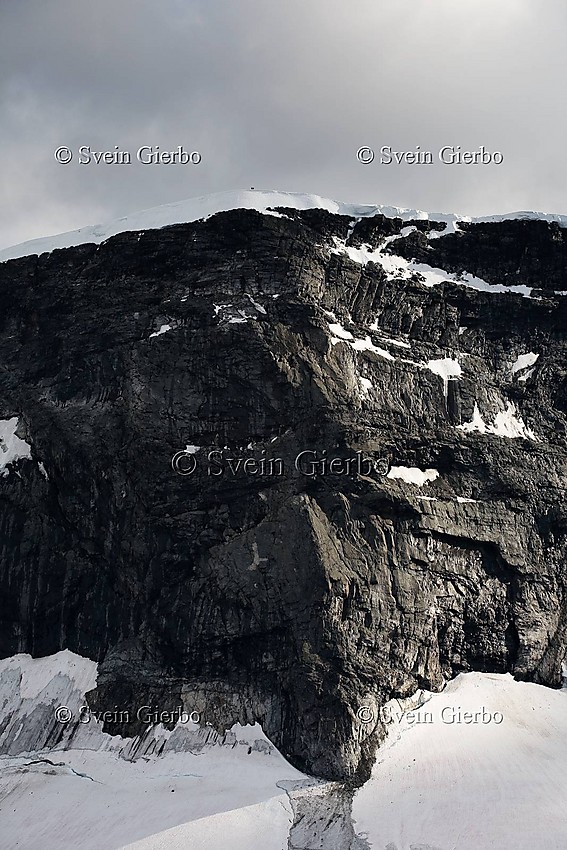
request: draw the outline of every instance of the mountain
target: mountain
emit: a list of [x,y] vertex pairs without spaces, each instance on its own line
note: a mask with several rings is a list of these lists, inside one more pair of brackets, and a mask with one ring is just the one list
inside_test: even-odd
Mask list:
[[[0,266],[0,389],[1,655],[49,656],[66,649],[98,664],[98,680],[86,697],[93,712],[150,704],[172,717],[179,704],[199,712],[217,733],[256,722],[293,767],[318,777],[360,784],[367,779],[386,728],[383,706],[421,690],[437,691],[461,672],[497,673],[558,688],[567,647],[567,506],[566,231],[562,217],[519,213],[482,221],[377,207],[354,207],[307,196],[244,193],[189,202],[5,251]],[[133,712],[103,724],[106,733],[140,736],[147,724]],[[55,724],[36,746],[54,744]]]
[[460,222],[474,223],[499,222],[510,219],[523,220],[541,220],[567,227],[567,216],[526,211],[475,218],[453,214],[437,213],[432,214],[419,210],[407,209],[384,205],[367,205],[338,202],[313,194],[294,193],[273,191],[244,190],[217,193],[160,206],[128,215],[107,223],[83,227],[78,230],[32,240],[0,250],[0,262],[18,257],[49,252],[57,248],[71,247],[87,243],[99,244],[114,235],[128,231],[155,229],[171,225],[205,219],[218,213],[239,209],[251,209],[265,214],[278,207],[288,207],[295,210],[321,209],[332,213],[358,218],[380,215],[405,221],[421,220],[425,221],[432,220],[446,224],[446,232],[453,232]]

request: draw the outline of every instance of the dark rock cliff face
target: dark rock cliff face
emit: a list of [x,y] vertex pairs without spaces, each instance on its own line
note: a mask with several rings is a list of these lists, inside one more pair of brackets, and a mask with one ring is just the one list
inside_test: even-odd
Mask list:
[[[182,702],[220,729],[230,722],[257,722],[294,765],[322,777],[360,780],[366,776],[383,729],[379,709],[389,698],[409,696],[418,687],[436,689],[461,670],[510,672],[518,677],[558,686],[567,642],[567,341],[567,298],[553,293],[567,290],[566,230],[538,220],[462,226],[460,232],[432,239],[444,225],[382,218],[356,220],[319,211],[284,211],[280,217],[239,210],[196,223],[116,236],[100,246],[88,245],[0,264],[0,418],[19,417],[18,435],[31,445],[32,457],[9,464],[0,478],[1,654],[48,655],[65,647],[101,662],[98,688],[88,698],[94,708],[153,703],[164,709]],[[532,296],[474,290],[454,282],[428,287],[415,269],[403,279],[376,262],[356,263],[340,246],[364,245],[458,274],[469,272],[497,285],[533,287]],[[328,458],[376,458],[376,468],[344,464],[312,477],[295,468],[295,458],[307,450]],[[172,468],[171,457],[188,446],[180,466],[195,473],[181,476]],[[540,355],[528,368],[519,355]],[[236,459],[257,458],[243,470]],[[108,731],[140,732],[134,725]]]

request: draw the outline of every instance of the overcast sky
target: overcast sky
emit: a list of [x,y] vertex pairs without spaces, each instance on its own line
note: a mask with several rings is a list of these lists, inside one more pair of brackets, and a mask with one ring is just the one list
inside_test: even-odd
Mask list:
[[[249,187],[313,193],[346,201],[386,204],[475,215],[527,209],[566,213],[567,114],[565,108],[567,2],[560,0],[408,0],[204,0],[0,0],[0,247],[106,220],[137,210],[202,194]],[[383,144],[399,151],[431,150],[435,156],[443,145],[502,152],[502,165],[385,165],[377,161]],[[200,165],[141,165],[134,157],[142,144],[201,152]],[[78,148],[85,144],[95,151],[121,149],[132,153],[131,165],[78,164]],[[357,162],[356,151],[365,144],[375,149],[378,158],[369,166]],[[54,150],[66,144],[75,157],[67,166],[55,162]]]

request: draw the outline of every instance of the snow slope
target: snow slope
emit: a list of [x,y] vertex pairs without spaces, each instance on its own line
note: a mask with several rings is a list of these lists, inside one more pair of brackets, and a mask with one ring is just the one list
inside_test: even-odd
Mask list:
[[216,848],[228,848],[237,850],[288,850],[288,836],[292,820],[292,811],[287,797],[284,793],[281,797],[275,797],[264,803],[224,812],[214,817],[203,818],[149,837],[129,845],[124,850],[216,850]]
[[247,190],[212,194],[133,213],[104,225],[86,226],[74,231],[33,240],[0,250],[0,262],[19,257],[40,254],[59,248],[65,248],[87,243],[100,243],[121,232],[155,229],[173,224],[193,221],[206,218],[219,212],[241,208],[256,210],[263,213],[270,208],[283,206],[300,210],[317,208],[340,214],[358,218],[369,217],[380,214],[390,217],[399,217],[406,221],[414,219],[444,222],[448,225],[444,233],[455,232],[459,221],[474,222],[495,222],[511,218],[532,219],[541,219],[558,223],[561,227],[567,227],[567,216],[524,211],[501,215],[474,218],[452,214],[433,213],[382,205],[362,205],[342,203],[312,194],[292,193],[273,191]]
[[[400,719],[396,704],[391,708],[389,737],[369,782],[355,795],[352,816],[358,833],[367,837],[370,847],[382,850],[531,850],[566,850],[567,838],[567,690],[556,691],[532,684],[514,681],[510,675],[470,674],[461,675],[438,694],[423,696],[429,701],[415,712]],[[476,713],[483,708],[495,718],[490,722],[464,723],[465,712]],[[461,723],[442,722],[457,716]]]
[[[57,850],[219,850],[355,850],[565,850],[567,838],[567,687],[560,691],[514,680],[510,675],[470,674],[460,675],[439,694],[421,692],[403,704],[393,701],[381,711],[390,729],[370,779],[354,796],[352,811],[344,806],[345,792],[338,784],[316,782],[296,771],[269,744],[259,727],[235,727],[227,745],[217,741],[193,751],[172,746],[159,757],[146,753],[133,761],[123,738],[106,736],[93,720],[78,737],[61,741],[50,749],[21,751],[0,757],[0,845],[2,849]],[[96,664],[66,651],[42,660],[23,655],[0,661],[0,729],[7,714],[16,722],[9,735],[31,742],[42,740],[37,726],[46,725],[45,707],[51,711],[65,699],[73,710],[96,681]],[[351,844],[352,825],[357,836]]]
[[[223,739],[213,733],[205,747],[196,730],[178,727],[170,733],[157,726],[157,739],[165,742],[164,755],[156,757],[147,746],[134,761],[129,755],[130,742],[105,734],[97,720],[76,724],[85,693],[96,685],[97,664],[65,650],[47,658],[33,659],[24,654],[0,661],[0,775],[0,847],[5,850],[12,848],[74,850],[110,850],[143,840],[142,848],[165,847],[218,848],[221,836],[231,835],[229,847],[235,850],[278,850],[286,846],[292,819],[291,803],[279,783],[305,781],[305,776],[295,769],[275,750],[258,726],[233,726]],[[68,723],[57,723],[56,712],[63,705],[73,717]],[[62,739],[49,734],[52,727],[64,733]],[[164,841],[150,838],[165,832],[169,837]],[[50,736],[51,746],[44,746]]]
[[[134,843],[135,848],[182,847],[215,849],[223,844],[216,839],[223,834],[231,836],[230,850],[283,850],[292,821],[292,810],[286,793],[277,786],[278,781],[302,778],[282,757],[256,753],[248,754],[243,747],[235,751],[218,748],[202,754],[181,753],[130,762],[120,758],[115,753],[84,750],[48,752],[26,757],[7,757],[0,759],[0,846],[5,850],[20,847],[30,850],[45,850],[56,847],[60,850],[112,850]],[[159,837],[161,833],[169,833],[172,840]]]

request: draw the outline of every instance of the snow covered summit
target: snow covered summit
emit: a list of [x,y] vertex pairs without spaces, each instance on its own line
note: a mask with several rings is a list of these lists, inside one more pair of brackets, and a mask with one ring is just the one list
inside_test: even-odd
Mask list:
[[206,218],[219,212],[237,209],[253,209],[263,213],[275,207],[287,207],[300,210],[311,209],[323,209],[333,213],[361,218],[380,214],[389,217],[398,217],[404,220],[432,220],[447,223],[446,233],[454,232],[457,222],[494,222],[512,218],[538,219],[556,222],[562,227],[567,227],[567,216],[522,211],[501,215],[473,218],[461,215],[441,213],[429,213],[419,210],[380,205],[365,205],[344,203],[324,198],[314,194],[293,193],[276,191],[246,190],[211,194],[136,212],[107,223],[87,226],[64,233],[32,240],[0,250],[0,262],[20,257],[50,252],[58,248],[66,248],[88,243],[98,244],[121,232],[158,229],[169,225],[194,221]]

